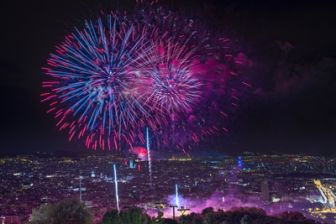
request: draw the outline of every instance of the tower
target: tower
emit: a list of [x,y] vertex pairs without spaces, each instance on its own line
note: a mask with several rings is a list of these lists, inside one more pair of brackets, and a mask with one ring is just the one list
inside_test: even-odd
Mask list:
[[147,126],[146,131],[146,146],[147,150],[148,162],[149,172],[150,184],[152,187],[152,168],[151,153],[150,145],[149,130]]
[[118,183],[117,176],[116,164],[113,164],[114,181],[115,185],[115,190],[116,204],[118,212],[120,212],[119,199]]
[[80,171],[79,180],[79,195],[80,193],[79,198],[80,202],[82,202],[82,180],[83,178]]
[[263,180],[265,181],[262,181],[261,186],[261,199],[266,202],[269,202],[270,201],[270,197],[269,182],[267,180]]

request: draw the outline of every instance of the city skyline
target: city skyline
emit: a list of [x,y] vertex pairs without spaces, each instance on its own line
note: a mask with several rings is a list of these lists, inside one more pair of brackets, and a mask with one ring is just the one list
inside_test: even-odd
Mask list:
[[[5,157],[0,160],[0,164],[2,168],[1,177],[3,181],[0,190],[13,189],[1,197],[0,214],[10,217],[19,217],[23,222],[29,218],[32,210],[47,203],[52,204],[67,198],[73,198],[79,200],[87,205],[93,214],[96,221],[101,220],[104,213],[112,209],[117,209],[121,211],[134,206],[141,208],[154,218],[158,212],[157,207],[159,203],[165,218],[173,217],[172,205],[176,206],[175,211],[176,218],[182,215],[181,208],[195,212],[199,212],[209,207],[228,211],[237,207],[251,207],[262,209],[270,215],[275,216],[284,212],[300,212],[308,218],[333,223],[335,216],[335,185],[335,159],[323,159],[319,157],[294,155],[261,155],[245,154],[238,157],[228,156],[224,159],[215,157],[206,159],[202,158],[170,157],[152,160],[153,169],[152,184],[149,176],[148,161],[138,160],[136,156],[92,155],[79,158],[28,156]],[[119,169],[116,180],[115,168]]]

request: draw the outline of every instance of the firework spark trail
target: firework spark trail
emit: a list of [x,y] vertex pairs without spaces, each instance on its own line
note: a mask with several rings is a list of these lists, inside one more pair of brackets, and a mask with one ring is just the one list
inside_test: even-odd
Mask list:
[[120,212],[119,197],[118,182],[117,177],[117,173],[116,164],[113,164],[114,179],[115,189],[116,207],[117,206],[118,213]]
[[178,184],[175,184],[175,203],[178,209],[180,206],[179,195],[178,188]]
[[146,131],[146,146],[147,150],[148,162],[149,172],[150,182],[151,187],[152,185],[152,167],[151,154],[150,143],[149,130],[147,126]]

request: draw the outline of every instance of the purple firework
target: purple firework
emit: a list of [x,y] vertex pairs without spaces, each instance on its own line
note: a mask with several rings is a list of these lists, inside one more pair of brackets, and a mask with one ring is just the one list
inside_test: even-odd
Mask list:
[[195,62],[195,55],[193,51],[188,49],[186,45],[181,46],[168,42],[160,42],[159,44],[153,43],[149,51],[146,52],[146,56],[139,71],[143,78],[149,84],[142,94],[142,98],[149,107],[154,107],[163,113],[170,115],[177,113],[185,113],[192,109],[197,103],[201,94],[201,83],[192,72],[192,67]]
[[147,63],[141,63],[143,72],[149,83],[145,98],[151,105],[155,105],[168,113],[167,121],[168,125],[161,126],[155,131],[156,141],[159,146],[174,146],[181,149],[187,149],[191,147],[191,143],[198,143],[206,137],[222,132],[228,132],[227,122],[230,115],[239,105],[240,97],[250,85],[241,74],[241,68],[246,65],[236,58],[242,54],[229,39],[215,32],[210,32],[198,18],[187,17],[183,14],[169,10],[163,7],[144,4],[131,18],[137,30],[147,29],[148,39],[157,40],[158,48],[152,48],[147,53],[148,58]]

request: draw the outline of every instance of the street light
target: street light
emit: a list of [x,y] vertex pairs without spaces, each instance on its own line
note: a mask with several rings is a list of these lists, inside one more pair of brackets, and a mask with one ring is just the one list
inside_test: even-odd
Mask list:
[[177,210],[180,212],[181,216],[184,216],[186,212],[190,210],[191,209],[186,208],[183,206],[182,206]]
[[176,205],[170,205],[169,207],[173,208],[173,218],[175,221],[175,208],[179,207]]

